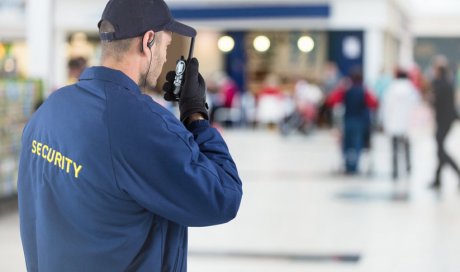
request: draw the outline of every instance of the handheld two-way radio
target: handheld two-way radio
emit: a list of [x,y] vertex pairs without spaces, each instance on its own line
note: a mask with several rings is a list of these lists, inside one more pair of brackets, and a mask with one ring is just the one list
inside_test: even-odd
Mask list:
[[179,99],[181,91],[184,81],[185,72],[187,67],[188,62],[190,61],[193,56],[194,45],[195,39],[196,38],[192,37],[191,40],[189,52],[187,60],[185,60],[183,55],[176,63],[175,75],[174,86],[174,91],[173,91],[175,98],[176,101],[179,101]]

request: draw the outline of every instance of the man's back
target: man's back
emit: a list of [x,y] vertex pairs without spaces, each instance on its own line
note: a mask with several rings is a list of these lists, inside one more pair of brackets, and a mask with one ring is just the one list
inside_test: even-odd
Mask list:
[[[148,216],[145,210],[119,190],[113,176],[107,120],[107,98],[102,88],[87,89],[74,85],[57,91],[43,105],[29,123],[24,132],[21,167],[27,169],[20,169],[19,186],[22,226],[22,232],[27,238],[23,239],[28,245],[30,254],[39,254],[28,258],[37,259],[37,268],[28,267],[33,271],[39,268],[44,271],[55,271],[56,268],[66,266],[66,271],[93,271],[106,261],[107,271],[128,266],[135,256],[107,255],[125,248],[128,255],[135,247],[139,252],[150,231],[153,221],[153,215]],[[127,239],[126,229],[139,239]],[[85,254],[78,257],[74,254]]]
[[368,115],[368,110],[366,105],[365,96],[365,88],[361,85],[352,85],[346,92],[344,100],[345,110],[345,118],[365,119]]
[[[185,182],[185,177],[173,174],[173,169],[168,169],[168,156],[188,156],[183,150],[189,148],[185,143],[183,149],[172,148],[169,155],[151,141],[158,134],[158,142],[167,147],[180,144],[175,137],[165,135],[188,132],[180,127],[166,129],[166,119],[174,120],[167,110],[160,107],[139,93],[132,91],[138,87],[119,72],[103,68],[88,69],[79,83],[62,89],[51,95],[29,122],[24,131],[18,186],[22,238],[29,271],[160,271],[185,270],[187,225],[205,225],[227,220],[207,213],[201,206],[212,205],[190,201],[189,193],[205,191],[198,186],[189,188],[174,183]],[[239,204],[238,193],[227,199],[229,205]],[[204,174],[195,176],[205,184],[209,178]],[[195,215],[194,208],[203,212],[203,219]],[[119,77],[115,82],[105,81],[104,78]],[[212,167],[206,160],[201,167]],[[236,183],[231,192],[239,191]],[[175,161],[170,159],[169,163],[175,167]],[[189,210],[176,210],[187,206]],[[175,187],[184,187],[184,192]]]

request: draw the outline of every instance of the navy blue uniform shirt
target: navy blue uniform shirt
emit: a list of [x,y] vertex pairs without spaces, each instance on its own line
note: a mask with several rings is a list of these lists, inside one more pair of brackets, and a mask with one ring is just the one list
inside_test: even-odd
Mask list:
[[52,94],[33,116],[24,129],[18,181],[20,224],[21,235],[28,271],[62,272],[79,271],[186,271],[187,247],[187,226],[206,226],[228,222],[237,215],[242,195],[242,187],[236,167],[220,134],[205,121],[193,121],[187,128],[168,111],[140,92],[135,82],[121,72],[103,67],[93,67],[85,70],[78,83],[61,89]]

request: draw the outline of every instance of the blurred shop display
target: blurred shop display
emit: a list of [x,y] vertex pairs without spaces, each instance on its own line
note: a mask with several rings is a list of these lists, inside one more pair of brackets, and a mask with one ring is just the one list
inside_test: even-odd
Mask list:
[[419,64],[424,74],[430,79],[433,77],[433,73],[431,65],[436,55],[442,54],[446,56],[450,61],[451,69],[455,70],[455,69],[460,62],[460,51],[458,46],[451,46],[454,45],[458,45],[460,42],[460,38],[456,37],[421,37],[416,39],[414,54],[415,62]]
[[89,35],[89,37],[86,33],[80,32],[76,32],[69,36],[67,46],[67,58],[70,60],[80,58],[82,58],[86,60],[90,60],[92,62],[97,62],[96,58],[100,56],[96,54],[97,47],[99,46],[99,37],[94,35]]
[[264,89],[265,80],[267,76],[275,74],[279,76],[281,80],[279,87],[283,90],[289,90],[291,94],[294,89],[295,78],[305,77],[311,82],[316,82],[320,80],[322,70],[328,58],[327,45],[327,32],[321,32],[280,31],[278,32],[250,32],[246,33],[245,45],[247,57],[247,67],[246,73],[248,81],[247,89],[255,94]]
[[26,73],[27,67],[26,46],[23,41],[16,41],[18,42],[4,43],[0,43],[0,79],[9,78],[23,78]]
[[0,198],[9,197],[16,194],[17,171],[19,156],[19,150],[21,147],[21,136],[23,128],[25,124],[35,110],[41,96],[41,84],[39,81],[29,80],[7,79],[0,79]]

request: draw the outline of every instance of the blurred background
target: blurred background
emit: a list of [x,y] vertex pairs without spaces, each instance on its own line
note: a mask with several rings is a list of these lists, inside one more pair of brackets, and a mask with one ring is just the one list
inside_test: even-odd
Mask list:
[[[339,271],[459,271],[460,261],[456,255],[460,247],[460,173],[456,167],[439,167],[448,154],[454,162],[460,162],[460,127],[457,121],[441,119],[442,108],[459,109],[460,69],[460,2],[456,0],[296,0],[280,1],[166,0],[175,18],[198,29],[194,54],[200,61],[200,70],[207,83],[212,122],[228,142],[244,183],[245,194],[238,218],[223,226],[190,229],[189,271]],[[99,65],[100,51],[97,25],[107,0],[0,0],[0,253],[0,271],[25,271],[18,226],[16,181],[21,132],[29,117],[54,90],[76,81],[85,67]],[[168,51],[168,60],[163,72],[173,69],[178,58],[188,52],[189,40],[175,35]],[[176,105],[165,103],[159,88],[148,90],[153,99],[176,113]],[[451,128],[445,137],[434,137],[442,123]],[[451,88],[447,90],[436,90],[436,80],[446,80]]]

